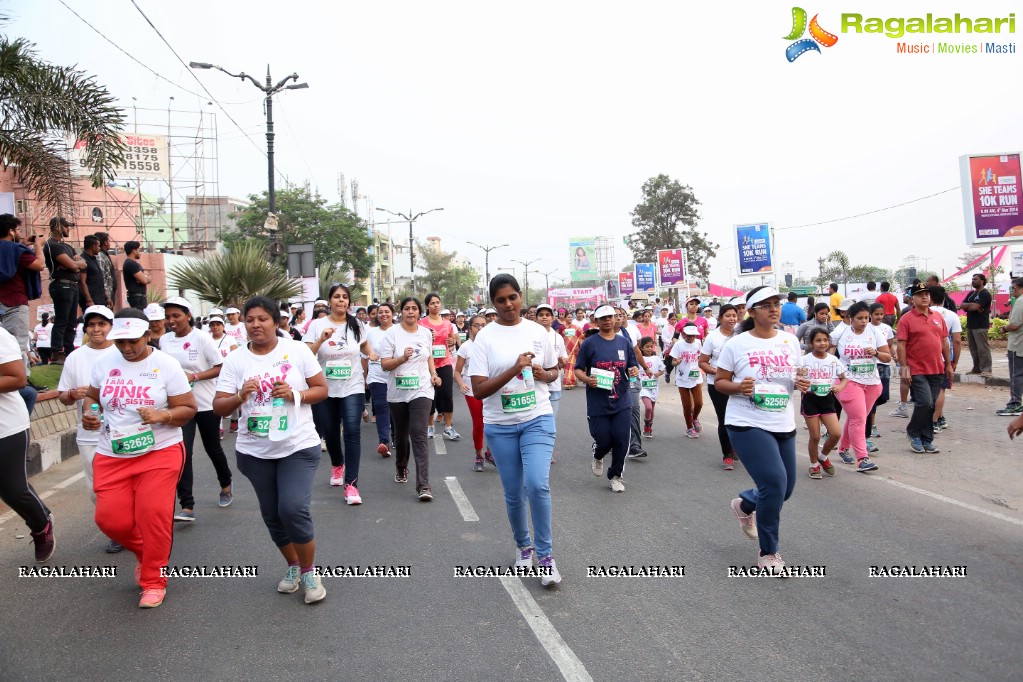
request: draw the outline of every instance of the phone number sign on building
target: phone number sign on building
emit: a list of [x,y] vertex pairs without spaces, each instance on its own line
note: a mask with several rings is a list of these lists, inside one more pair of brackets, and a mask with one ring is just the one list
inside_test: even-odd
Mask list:
[[[124,160],[122,164],[115,168],[115,177],[121,179],[159,179],[168,180],[170,176],[168,153],[168,142],[165,135],[144,135],[132,133],[122,133],[120,137],[125,146]],[[69,153],[72,173],[77,176],[89,176],[89,171],[85,163],[85,141],[79,140],[70,145]]]

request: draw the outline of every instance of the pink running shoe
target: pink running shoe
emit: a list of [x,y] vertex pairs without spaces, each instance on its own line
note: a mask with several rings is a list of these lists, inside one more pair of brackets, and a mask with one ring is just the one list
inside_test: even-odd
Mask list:
[[159,588],[150,588],[143,591],[139,604],[139,608],[154,608],[160,606],[165,598],[166,590]]
[[349,484],[345,484],[344,497],[347,505],[358,505],[362,504],[362,499],[355,485]]
[[332,473],[329,481],[329,485],[338,487],[344,485],[344,465],[339,466],[331,466]]

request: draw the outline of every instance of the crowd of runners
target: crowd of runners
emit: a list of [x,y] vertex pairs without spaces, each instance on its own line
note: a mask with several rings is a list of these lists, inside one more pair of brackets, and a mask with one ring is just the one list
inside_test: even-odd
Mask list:
[[[165,596],[174,523],[196,523],[192,460],[197,431],[217,475],[220,508],[234,502],[233,473],[221,441],[234,432],[235,468],[252,484],[266,528],[287,566],[277,590],[302,593],[307,604],[327,595],[315,568],[315,537],[310,507],[322,451],[331,459],[326,485],[341,487],[346,505],[363,505],[359,486],[363,427],[376,431],[375,456],[394,461],[394,484],[406,485],[414,462],[414,493],[421,502],[432,501],[429,439],[461,440],[455,428],[456,391],[465,398],[463,428],[472,435],[472,471],[495,467],[502,483],[518,568],[538,566],[544,586],[561,582],[553,554],[550,471],[556,457],[557,420],[563,392],[582,388],[589,431],[588,468],[617,494],[626,491],[623,475],[627,460],[648,457],[642,440],[654,438],[656,407],[661,390],[678,389],[684,423],[658,423],[655,433],[669,439],[703,437],[704,384],[715,415],[722,470],[733,471],[739,462],[752,481],[730,504],[743,535],[758,542],[757,566],[781,575],[778,524],[798,477],[795,436],[800,425],[808,429],[809,479],[835,475],[836,461],[865,474],[879,469],[869,456],[878,451],[877,408],[887,402],[893,373],[899,380],[900,399],[892,417],[906,419],[910,450],[936,454],[935,434],[949,427],[940,410],[960,351],[958,317],[943,310],[943,289],[914,282],[894,333],[888,302],[837,298],[803,308],[767,285],[712,306],[693,296],[676,311],[669,305],[556,309],[548,305],[526,306],[515,278],[501,273],[489,282],[490,307],[465,313],[446,309],[437,293],[354,309],[349,288],[336,283],[309,315],[259,296],[198,321],[190,301],[176,296],[142,310],[91,306],[83,314],[83,345],[66,357],[59,385],[61,402],[77,406],[79,453],[94,503],[96,524],[109,539],[106,552],[134,552],[141,607],[159,607]],[[28,413],[15,388],[25,373],[14,338],[0,329],[0,412],[7,427],[0,437],[3,452],[25,452],[28,445]],[[22,474],[24,458],[6,458],[3,498],[31,527],[37,561],[48,561],[56,546],[51,513]]]

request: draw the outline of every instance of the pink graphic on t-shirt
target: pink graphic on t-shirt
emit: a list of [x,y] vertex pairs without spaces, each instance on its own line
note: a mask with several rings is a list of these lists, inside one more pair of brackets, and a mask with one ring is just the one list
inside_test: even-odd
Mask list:
[[185,342],[182,347],[185,351],[186,350],[191,346],[190,342]]
[[108,376],[112,377],[116,377],[121,375],[121,373],[119,369],[115,368],[110,371],[110,372]]

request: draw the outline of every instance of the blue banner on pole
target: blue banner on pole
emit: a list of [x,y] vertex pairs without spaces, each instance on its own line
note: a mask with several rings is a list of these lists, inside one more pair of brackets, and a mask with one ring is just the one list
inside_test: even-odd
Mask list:
[[735,225],[736,250],[738,270],[740,275],[773,273],[773,267],[770,238],[770,228],[768,223],[760,223],[756,224]]
[[635,266],[635,285],[636,291],[648,293],[655,291],[656,287],[656,263],[637,263]]

